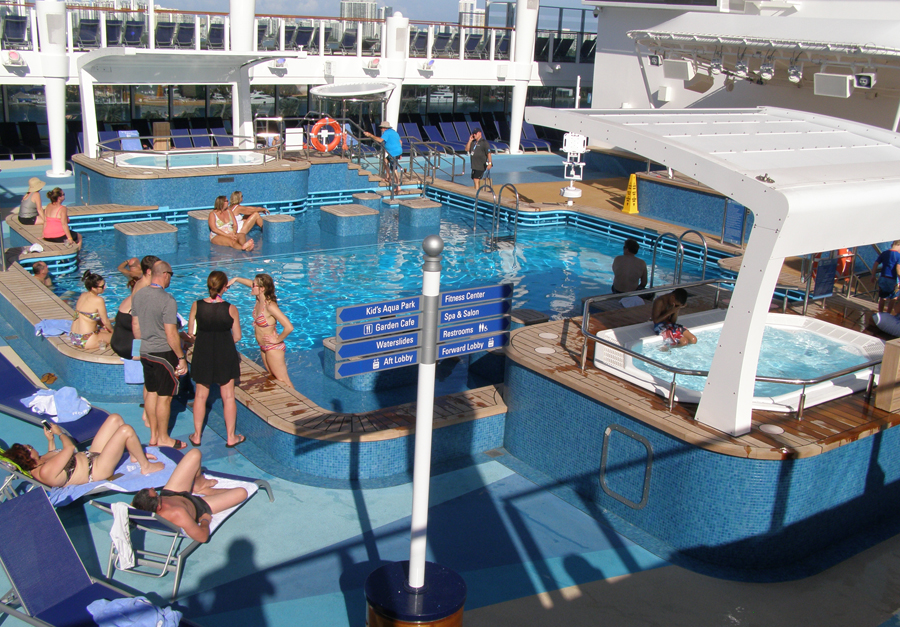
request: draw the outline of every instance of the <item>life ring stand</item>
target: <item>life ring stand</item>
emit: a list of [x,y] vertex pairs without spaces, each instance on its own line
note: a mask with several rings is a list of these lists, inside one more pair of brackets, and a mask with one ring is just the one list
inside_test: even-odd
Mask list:
[[[335,120],[329,117],[325,117],[316,122],[310,133],[310,142],[317,151],[324,152],[330,152],[340,145],[342,138],[342,129],[339,123]],[[319,138],[319,133],[325,127],[331,127],[334,137],[326,146]]]

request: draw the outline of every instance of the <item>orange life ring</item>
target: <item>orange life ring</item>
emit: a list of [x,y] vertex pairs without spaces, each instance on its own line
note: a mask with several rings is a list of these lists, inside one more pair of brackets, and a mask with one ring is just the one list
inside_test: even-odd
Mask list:
[[[312,128],[310,135],[310,142],[319,152],[329,152],[335,149],[341,143],[342,137],[342,129],[337,121],[328,117],[319,120]],[[319,139],[319,133],[325,127],[330,127],[335,137],[326,145]]]

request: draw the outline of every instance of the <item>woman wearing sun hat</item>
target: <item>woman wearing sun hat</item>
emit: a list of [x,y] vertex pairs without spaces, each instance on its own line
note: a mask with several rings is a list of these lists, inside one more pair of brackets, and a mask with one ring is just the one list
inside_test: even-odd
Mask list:
[[28,183],[28,190],[21,201],[19,209],[18,218],[20,223],[26,225],[44,224],[44,216],[40,194],[40,190],[45,186],[45,182],[36,177],[31,177]]

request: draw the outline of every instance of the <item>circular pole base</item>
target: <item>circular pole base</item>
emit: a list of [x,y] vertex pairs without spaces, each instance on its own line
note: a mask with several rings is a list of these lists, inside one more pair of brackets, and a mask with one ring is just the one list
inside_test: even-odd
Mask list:
[[375,570],[368,577],[364,587],[367,603],[367,627],[405,627],[410,626],[458,627],[462,625],[463,608],[467,593],[466,584],[459,574],[443,566],[430,562],[425,563],[425,583],[419,590],[408,587],[409,561],[390,563]]

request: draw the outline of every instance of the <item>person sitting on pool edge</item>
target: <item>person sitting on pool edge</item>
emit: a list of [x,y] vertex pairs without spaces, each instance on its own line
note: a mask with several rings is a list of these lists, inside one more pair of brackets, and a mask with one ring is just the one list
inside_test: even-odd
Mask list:
[[687,301],[687,292],[682,288],[677,288],[671,292],[660,296],[653,302],[652,311],[652,321],[654,325],[654,332],[662,337],[665,343],[677,347],[681,347],[691,344],[696,344],[697,338],[688,329],[677,323],[679,310],[683,308]]
[[191,539],[204,543],[209,540],[212,515],[234,507],[248,498],[247,489],[240,487],[221,489],[214,488],[218,480],[206,478],[201,471],[202,456],[199,449],[191,449],[177,465],[163,489],[158,492],[153,488],[140,490],[133,499],[132,506],[137,509],[156,513],[161,517],[182,528]]

